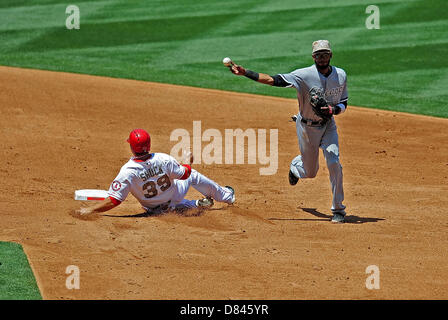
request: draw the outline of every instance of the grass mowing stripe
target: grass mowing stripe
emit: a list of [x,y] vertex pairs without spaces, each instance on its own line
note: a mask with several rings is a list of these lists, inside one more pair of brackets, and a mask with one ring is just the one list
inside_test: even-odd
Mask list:
[[[140,63],[146,61],[153,61],[163,56],[165,61],[170,56],[177,56],[168,64],[203,63],[216,63],[225,51],[240,61],[249,62],[274,57],[291,57],[291,62],[302,56],[309,58],[309,43],[302,39],[311,39],[316,31],[303,31],[301,32],[291,32],[273,33],[266,35],[249,35],[233,37],[235,43],[253,42],[263,43],[260,47],[261,51],[257,53],[257,58],[253,58],[252,55],[247,56],[246,49],[238,45],[229,49],[227,44],[229,40],[227,36],[201,39],[192,39],[163,42],[153,42],[103,47],[74,48],[46,50],[46,54],[61,54],[84,55],[90,57],[101,57],[108,58],[115,52],[114,60],[129,60],[127,53],[132,52],[132,56]],[[351,51],[353,47],[356,51],[395,48],[414,48],[418,42],[419,46],[427,46],[433,44],[444,44],[447,40],[444,36],[448,27],[448,21],[439,21],[429,24],[425,24],[425,33],[409,33],[409,29],[415,29],[423,27],[422,23],[396,25],[389,27],[388,32],[377,32],[373,38],[368,36],[369,32],[354,28],[328,30],[332,38],[339,33],[350,34],[349,40],[336,42],[337,49],[336,56],[343,51]],[[304,43],[294,48],[290,48],[290,39],[298,35],[302,40],[298,44]],[[278,38],[278,46],[270,46],[265,43],[276,42]],[[375,55],[375,51],[368,54]],[[159,64],[164,61],[158,61]]]
[[[120,44],[126,44],[198,38],[214,36],[229,36],[253,34],[265,34],[277,30],[282,30],[286,25],[291,30],[311,30],[315,32],[322,27],[322,20],[326,21],[324,30],[339,29],[353,25],[353,21],[359,21],[358,25],[362,26],[365,15],[362,6],[358,5],[344,7],[342,11],[340,7],[331,7],[322,12],[312,9],[302,9],[279,11],[264,13],[246,13],[239,15],[233,12],[221,14],[210,14],[203,16],[168,17],[143,20],[135,20],[133,16],[128,16],[126,21],[98,23],[93,16],[83,23],[82,29],[75,32],[68,32],[64,28],[56,27],[46,35],[40,37],[20,48],[24,50],[33,50],[37,47],[46,48],[74,48],[94,46],[112,46]],[[109,6],[108,10],[119,12],[114,6]],[[399,10],[396,8],[390,8],[389,12]],[[98,16],[104,14],[99,11]]]
[[[30,7],[30,0],[2,0],[0,3],[0,8],[6,8],[25,7]],[[45,5],[56,4],[61,1],[57,0],[39,0],[39,5]],[[86,1],[84,0],[79,0],[81,1],[77,1],[77,2]]]
[[[439,93],[438,95],[434,95],[433,87],[448,87],[448,68],[433,68],[435,69],[418,70],[412,69],[394,73],[380,73],[373,75],[359,75],[353,76],[350,82],[352,90],[356,90],[357,94],[355,98],[351,99],[351,103],[356,105],[362,100],[365,107],[371,107],[388,110],[392,110],[422,114],[433,116],[441,116],[448,117],[448,113],[444,104],[439,103],[441,99],[444,100],[448,99],[448,92]],[[390,81],[391,77],[393,79],[400,79],[400,81]],[[424,105],[417,103],[424,100]],[[397,100],[401,102],[397,106]],[[414,80],[419,78],[419,82]],[[403,90],[404,86],[408,90]]]
[[383,24],[386,25],[391,25],[391,24],[408,22],[409,23],[422,22],[426,22],[438,20],[448,20],[448,1],[444,0],[420,0],[420,1],[409,3],[396,12],[394,16],[387,16],[381,18]]
[[[62,0],[40,0],[36,1],[32,0],[1,0],[0,4],[0,8],[27,8],[34,7],[34,8],[42,6],[46,6],[51,7],[49,6],[60,4]],[[67,2],[66,1],[65,6],[67,6],[71,4],[75,4],[77,5],[81,3],[90,2],[98,2],[100,1],[88,0],[77,0],[72,2]],[[103,0],[106,1],[108,0]]]
[[[319,25],[323,14],[314,8],[308,8],[277,10],[270,12],[263,12],[257,11],[258,5],[250,3],[243,7],[241,3],[234,4],[235,8],[229,7],[227,3],[225,7],[221,6],[213,9],[207,8],[206,11],[197,10],[195,6],[191,6],[193,10],[186,10],[165,12],[152,8],[143,7],[138,11],[132,10],[125,4],[119,3],[115,6],[111,6],[94,17],[89,19],[87,23],[93,24],[130,21],[144,21],[159,20],[162,15],[167,21],[172,20],[192,18],[196,19],[197,24],[207,24],[207,21],[215,17],[226,16],[241,17],[237,23],[232,23],[231,27],[227,30],[221,30],[227,34],[244,33],[248,34],[253,33],[262,33],[276,29],[280,30],[287,26],[291,29],[302,30],[306,28],[311,28]],[[325,10],[326,17],[337,17],[330,20],[338,24],[348,24],[353,23],[350,19],[338,20],[337,16],[354,17],[361,19],[365,18],[365,14],[362,6],[356,5],[351,5],[343,8],[337,7],[330,7]]]
[[[354,33],[344,42],[343,46],[347,48],[364,49],[386,48],[401,47],[412,47],[420,45],[426,45],[444,43],[448,41],[448,37],[446,35],[448,27],[448,20],[441,20],[428,23],[405,23],[388,26],[376,31],[374,35],[371,34],[367,31],[362,30],[358,33]],[[420,29],[425,30],[425,32],[413,32]],[[426,55],[422,58],[426,59]]]
[[[419,45],[421,46],[408,47],[408,46],[388,48],[380,48],[365,50],[355,50],[338,52],[333,59],[335,65],[347,66],[345,68],[350,75],[365,74],[373,75],[377,73],[394,72],[403,71],[411,69],[432,69],[448,67],[448,60],[444,59],[421,59],[425,57],[428,50],[428,45]],[[439,43],[431,49],[431,53],[435,56],[443,56],[448,50],[448,43]],[[353,60],[353,56],[365,57],[363,59]]]
[[146,1],[136,1],[123,0],[119,1],[115,1],[110,5],[96,15],[93,19],[89,19],[89,23],[119,22],[131,20],[136,21],[148,20],[152,19],[157,20],[161,17],[168,19],[195,17],[230,14],[236,15],[248,13],[246,11],[251,11],[253,6],[257,6],[260,1],[256,0],[250,0],[242,1],[238,0],[230,1],[226,1],[225,6],[221,2],[213,1],[201,1],[199,6],[197,2],[192,1],[182,2],[172,2],[154,3]]
[[[359,5],[365,8],[369,5],[374,3],[370,0],[334,0],[330,1],[326,0],[301,1],[293,0],[283,0],[281,1],[265,1],[264,5],[259,7],[257,10],[259,12],[271,12],[279,10],[307,9],[311,8],[316,10],[329,8],[336,7],[342,8],[346,6]],[[405,3],[421,1],[422,0],[375,0],[374,4],[381,7],[388,4],[397,3]]]
[[0,300],[33,300],[42,299],[33,274],[21,245],[16,243],[4,242],[0,242]]
[[[54,28],[67,31],[65,24],[68,16],[65,12],[68,5],[66,4],[54,4],[50,5],[36,5],[24,7],[0,9],[0,31],[10,31],[25,30],[31,34],[44,28]],[[110,1],[104,0],[100,1],[81,3],[77,4],[80,10],[80,18],[82,22],[89,21],[91,15],[100,10],[103,10],[105,6],[110,5]]]
[[233,18],[233,15],[221,15],[204,17],[199,24],[197,19],[192,17],[175,19],[164,19],[139,21],[116,22],[100,24],[83,24],[81,29],[74,32],[67,33],[67,30],[56,28],[52,31],[18,48],[20,50],[35,51],[64,48],[84,48],[93,46],[97,47],[106,46],[104,47],[126,44],[135,44],[148,42],[169,41],[189,39],[201,34],[204,30],[205,26],[209,28]]
[[[144,20],[102,23],[84,23],[81,29],[75,32],[69,32],[62,28],[55,28],[44,35],[27,43],[18,49],[35,51],[40,49],[44,50],[62,48],[82,48],[94,46],[103,46],[107,47],[117,45],[180,40],[208,37],[215,35],[226,36],[232,36],[244,34],[262,34],[279,29],[285,25],[299,30],[304,29],[316,29],[319,23],[316,10],[306,9],[301,11],[306,11],[303,19],[295,19],[297,12],[281,12],[257,14],[245,14],[239,17],[234,13],[196,17],[163,18]],[[343,13],[337,7],[325,13],[328,18],[333,17],[338,13],[346,16],[347,12]],[[351,13],[361,16],[362,12],[357,6],[351,8]]]

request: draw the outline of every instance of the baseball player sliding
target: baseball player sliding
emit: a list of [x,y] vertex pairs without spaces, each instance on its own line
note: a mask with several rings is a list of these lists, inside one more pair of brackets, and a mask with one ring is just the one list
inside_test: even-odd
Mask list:
[[323,150],[329,172],[333,198],[331,209],[333,213],[332,222],[343,223],[346,215],[345,208],[343,204],[344,197],[342,168],[339,158],[339,146],[337,128],[333,115],[343,114],[347,107],[348,96],[346,84],[346,74],[344,70],[330,65],[330,61],[332,57],[332,51],[328,40],[319,40],[312,43],[312,55],[314,62],[313,66],[295,70],[289,73],[271,76],[266,74],[254,72],[232,62],[228,57],[222,61],[236,75],[244,76],[255,81],[277,87],[293,87],[297,90],[299,107],[299,113],[292,118],[296,123],[296,130],[299,144],[300,154],[293,159],[290,165],[289,180],[290,185],[296,185],[299,179],[314,178],[319,170],[319,147]]
[[[187,164],[181,164],[171,156],[163,153],[149,153],[151,145],[151,139],[149,133],[142,129],[135,129],[130,134],[128,140],[133,156],[127,163],[123,165],[118,175],[111,184],[108,192],[109,197],[97,205],[89,207],[84,207],[77,210],[75,214],[86,215],[108,211],[124,201],[130,192],[141,204],[149,214],[168,212],[172,210],[181,211],[196,208],[209,208],[214,204],[213,200],[230,204],[235,203],[235,196],[233,188],[229,186],[223,187],[191,168],[190,164],[194,161],[191,153],[186,160]],[[184,199],[191,185],[206,197],[199,200],[190,200]]]

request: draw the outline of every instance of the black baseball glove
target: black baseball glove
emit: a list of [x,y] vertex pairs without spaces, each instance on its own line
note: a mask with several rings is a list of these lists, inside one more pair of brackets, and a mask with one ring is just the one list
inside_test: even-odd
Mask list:
[[323,119],[327,121],[333,116],[333,108],[329,105],[324,96],[324,93],[322,89],[317,87],[314,87],[310,89],[309,93],[310,99],[310,103],[312,107],[315,114]]

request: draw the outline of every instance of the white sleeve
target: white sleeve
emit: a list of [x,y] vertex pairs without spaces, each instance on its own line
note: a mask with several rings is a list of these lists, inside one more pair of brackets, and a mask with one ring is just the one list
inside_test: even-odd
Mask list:
[[126,170],[121,170],[120,172],[111,184],[109,189],[108,192],[109,196],[110,196],[122,202],[125,200],[128,195],[130,191],[133,177],[132,173],[131,173]]
[[166,161],[165,168],[166,166],[166,172],[170,179],[180,179],[185,173],[185,167],[180,164],[174,157],[169,156],[167,160]]

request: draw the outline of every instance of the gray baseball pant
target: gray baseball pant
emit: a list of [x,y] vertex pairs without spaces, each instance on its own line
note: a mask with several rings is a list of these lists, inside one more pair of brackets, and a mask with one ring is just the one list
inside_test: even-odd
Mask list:
[[294,175],[300,179],[310,178],[314,178],[317,174],[319,167],[319,148],[322,149],[326,162],[329,171],[329,175],[333,197],[331,210],[334,212],[342,211],[346,208],[342,203],[344,199],[342,166],[339,159],[339,149],[338,136],[336,124],[333,118],[322,126],[309,126],[301,121],[302,117],[298,114],[296,122],[296,128],[300,152],[301,154],[294,158],[291,163],[290,169]]

